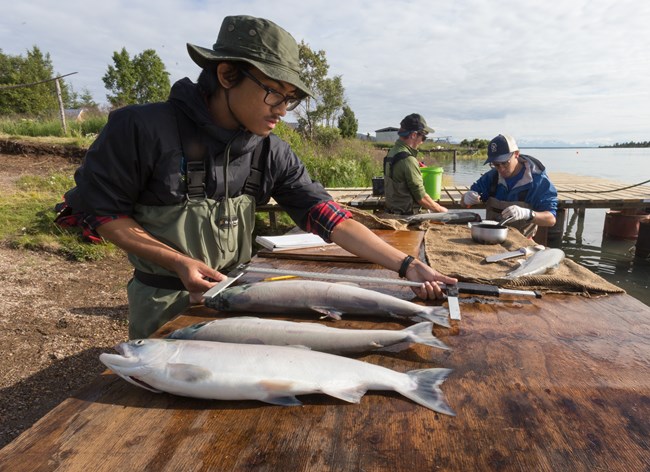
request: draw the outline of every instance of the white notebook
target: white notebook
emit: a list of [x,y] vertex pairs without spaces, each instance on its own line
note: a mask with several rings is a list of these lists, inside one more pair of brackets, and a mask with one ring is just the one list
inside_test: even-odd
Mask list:
[[311,233],[299,233],[276,236],[257,236],[255,241],[263,247],[272,251],[277,251],[312,247],[327,246],[335,243],[327,243],[320,237]]

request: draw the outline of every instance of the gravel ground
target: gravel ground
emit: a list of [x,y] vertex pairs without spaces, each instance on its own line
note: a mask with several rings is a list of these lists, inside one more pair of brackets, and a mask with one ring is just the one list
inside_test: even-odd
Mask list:
[[[99,353],[109,350],[117,343],[127,339],[127,303],[125,286],[130,277],[131,269],[125,255],[97,262],[73,262],[48,253],[9,249],[0,247],[0,448],[6,445],[31,426],[50,410],[77,390],[86,385],[105,368],[98,360]],[[60,149],[31,147],[17,149],[23,154],[1,154],[7,152],[7,141],[0,145],[0,192],[11,192],[13,183],[21,174],[46,175],[54,170],[59,171],[72,170],[78,166],[78,154],[72,158]]]

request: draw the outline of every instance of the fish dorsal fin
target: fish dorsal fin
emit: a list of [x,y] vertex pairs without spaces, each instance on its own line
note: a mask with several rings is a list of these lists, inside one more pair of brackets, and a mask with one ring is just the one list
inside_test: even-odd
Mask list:
[[383,347],[379,349],[377,349],[378,351],[391,352],[399,352],[406,349],[410,346],[411,342],[401,342],[385,347]]
[[310,306],[311,309],[315,311],[324,315],[324,318],[331,318],[337,320],[341,320],[342,312],[333,307],[321,306]]

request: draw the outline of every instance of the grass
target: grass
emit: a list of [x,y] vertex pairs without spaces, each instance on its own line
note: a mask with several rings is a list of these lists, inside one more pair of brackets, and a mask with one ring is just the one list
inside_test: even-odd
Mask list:
[[61,201],[61,195],[74,184],[72,176],[61,174],[53,174],[47,177],[25,176],[18,180],[14,191],[0,193],[0,239],[11,247],[59,253],[73,260],[97,260],[119,251],[113,244],[89,244],[81,240],[79,231],[64,229],[54,224],[54,205]]
[[107,121],[107,117],[102,115],[92,115],[80,122],[72,121],[67,121],[66,126],[68,131],[67,135],[63,133],[61,122],[59,119],[49,119],[41,120],[26,118],[0,118],[0,135],[4,135],[10,138],[18,138],[25,141],[46,142],[53,142],[57,144],[77,146],[83,148],[89,147],[103,127]]

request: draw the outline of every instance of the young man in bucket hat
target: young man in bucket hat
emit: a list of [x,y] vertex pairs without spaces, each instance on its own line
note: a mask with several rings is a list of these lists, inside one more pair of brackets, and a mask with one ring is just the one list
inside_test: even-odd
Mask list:
[[174,84],[167,102],[127,107],[114,111],[75,175],[76,186],[65,195],[64,207],[56,220],[61,224],[81,224],[88,235],[96,234],[124,249],[135,268],[134,278],[128,284],[130,338],[146,337],[193,302],[201,302],[201,294],[225,278],[224,273],[251,258],[255,206],[274,198],[302,229],[317,234],[357,255],[396,271],[409,279],[427,282],[414,293],[423,298],[442,297],[437,281],[453,284],[454,280],[440,274],[428,266],[385,243],[333,201],[321,185],[310,178],[305,167],[287,144],[271,133],[283,116],[311,92],[300,78],[298,47],[291,35],[269,20],[244,16],[225,17],[213,49],[188,44],[189,55],[202,69],[196,84],[185,77]]
[[414,113],[406,116],[401,122],[397,140],[383,160],[386,210],[389,214],[406,215],[418,214],[422,208],[435,212],[447,212],[446,208],[440,205],[426,193],[418,159],[417,158],[418,148],[434,130],[427,126],[425,119],[419,114]]
[[545,171],[544,165],[532,156],[521,154],[515,140],[512,136],[500,134],[490,141],[487,151],[489,156],[484,163],[490,165],[492,169],[481,176],[462,197],[463,204],[467,206],[475,205],[482,201],[486,202],[486,219],[500,220],[512,217],[510,225],[518,228],[524,235],[533,237],[539,226],[552,227],[556,221],[558,199],[556,190]]

